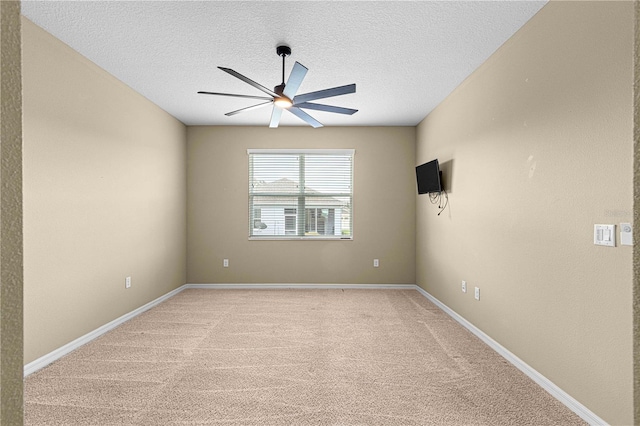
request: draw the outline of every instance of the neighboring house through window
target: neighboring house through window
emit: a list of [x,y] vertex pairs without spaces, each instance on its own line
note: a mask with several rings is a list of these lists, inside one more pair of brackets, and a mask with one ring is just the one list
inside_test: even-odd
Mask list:
[[311,239],[315,238],[344,239],[352,239],[353,159],[354,150],[249,150],[249,187],[250,237],[270,239]]

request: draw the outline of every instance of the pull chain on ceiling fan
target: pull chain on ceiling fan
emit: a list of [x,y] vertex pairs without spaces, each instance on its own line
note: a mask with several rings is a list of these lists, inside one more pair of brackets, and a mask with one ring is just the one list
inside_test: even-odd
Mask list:
[[230,116],[272,104],[273,108],[269,127],[274,128],[278,127],[282,113],[285,109],[315,128],[322,127],[322,124],[307,113],[301,109],[309,109],[342,114],[351,115],[359,110],[315,103],[309,101],[337,96],[356,92],[356,84],[351,84],[298,95],[296,94],[308,71],[308,69],[296,61],[285,85],[285,58],[291,54],[291,48],[283,45],[276,48],[277,55],[282,57],[283,66],[282,73],[282,83],[274,87],[273,91],[261,85],[239,73],[231,69],[222,67],[218,68],[254,87],[271,97],[201,91],[197,92],[201,94],[216,95],[263,100],[264,102],[224,114]]

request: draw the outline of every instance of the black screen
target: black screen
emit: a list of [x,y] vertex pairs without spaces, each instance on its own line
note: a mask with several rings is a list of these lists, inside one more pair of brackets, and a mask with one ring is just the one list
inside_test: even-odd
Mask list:
[[441,185],[439,165],[438,160],[436,159],[416,167],[416,174],[418,190],[418,194],[422,194],[436,192],[441,192],[442,188]]

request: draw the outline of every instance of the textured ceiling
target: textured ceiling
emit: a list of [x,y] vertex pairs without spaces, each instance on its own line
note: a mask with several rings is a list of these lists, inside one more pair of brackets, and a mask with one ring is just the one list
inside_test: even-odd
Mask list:
[[[304,93],[353,83],[357,84],[357,93],[323,100],[328,104],[360,109],[353,117],[316,111],[308,112],[325,125],[344,126],[412,126],[418,123],[542,7],[547,1],[342,1],[38,1],[22,0],[22,11],[24,15],[187,125],[268,125],[271,108],[263,108],[229,117],[223,114],[261,101],[196,94],[199,90],[258,95],[263,93],[220,70],[216,66],[228,67],[269,88],[281,83],[282,62],[274,50],[278,44],[288,44],[293,50],[286,64],[287,77],[296,60],[310,69],[298,93]],[[281,125],[306,125],[291,114],[282,115]]]

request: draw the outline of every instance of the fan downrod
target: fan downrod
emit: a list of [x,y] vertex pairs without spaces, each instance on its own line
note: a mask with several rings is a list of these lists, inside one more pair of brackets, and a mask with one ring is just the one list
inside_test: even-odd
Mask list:
[[279,85],[274,87],[274,92],[283,97],[283,93],[285,86],[285,58],[291,54],[291,48],[285,45],[281,45],[276,48],[277,55],[282,57],[282,83]]

